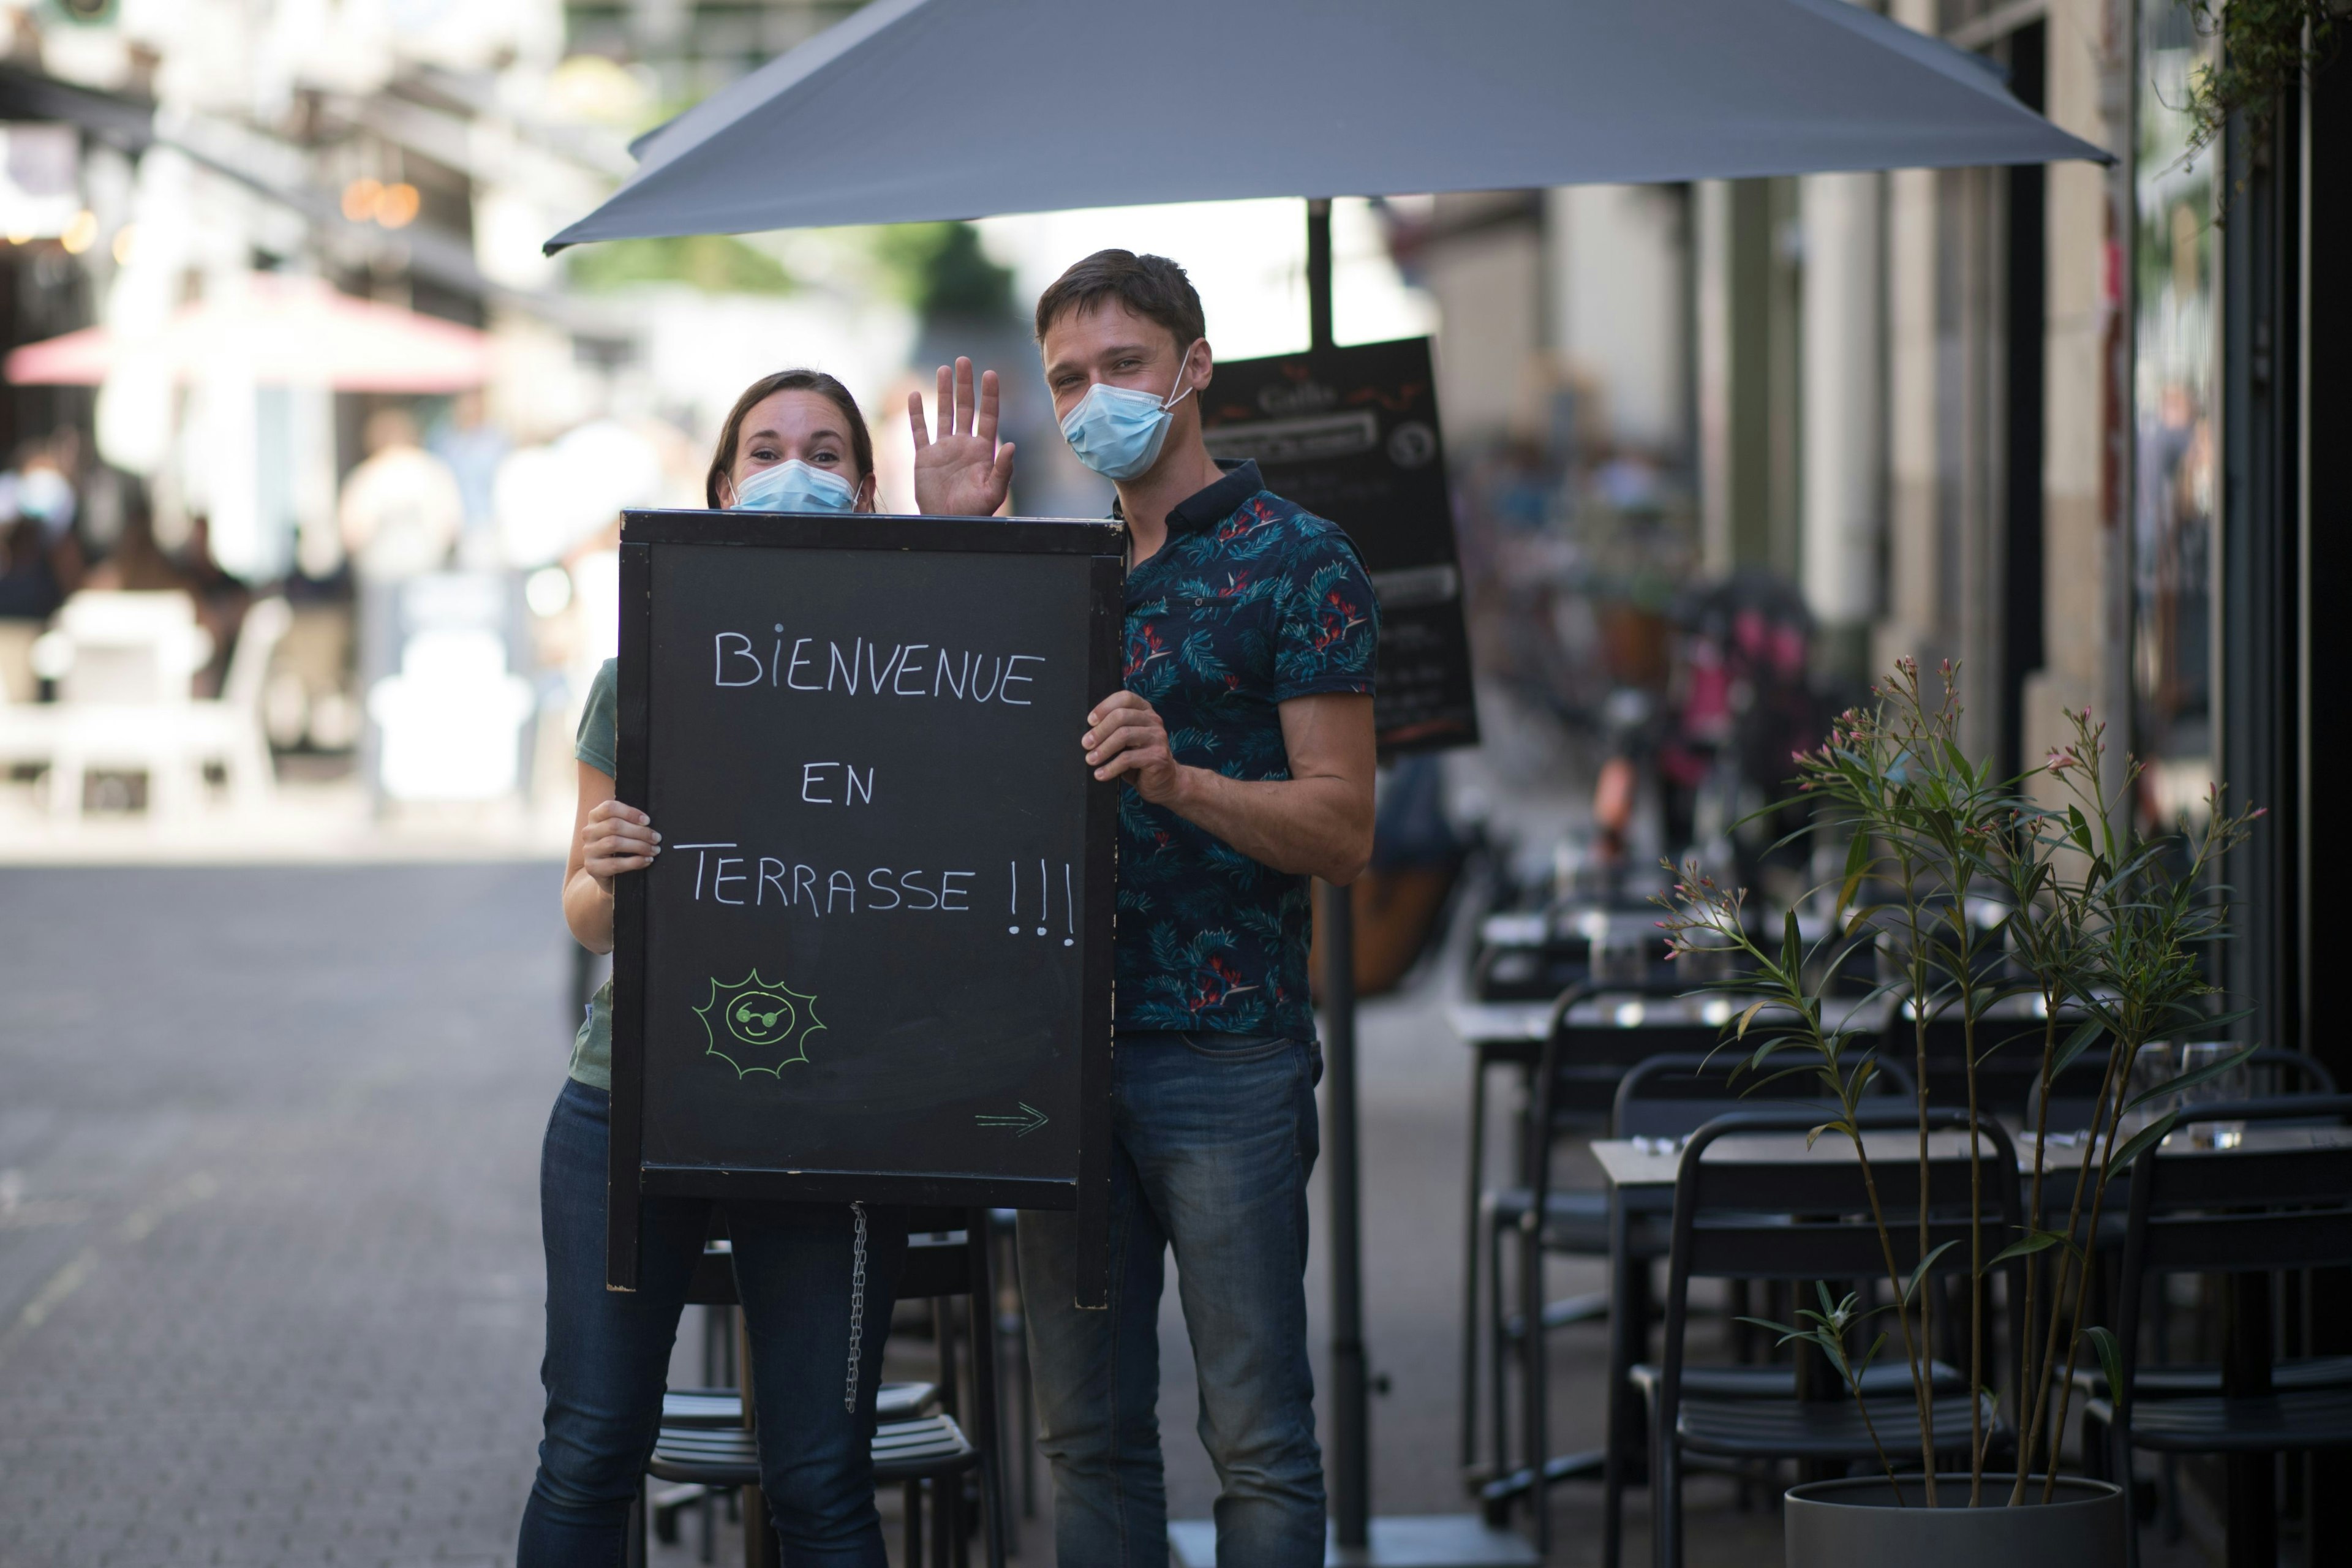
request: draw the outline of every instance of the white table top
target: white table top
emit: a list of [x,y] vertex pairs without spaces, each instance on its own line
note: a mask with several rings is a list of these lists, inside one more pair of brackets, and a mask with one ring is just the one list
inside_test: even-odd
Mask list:
[[[1569,1016],[1571,1025],[1580,1028],[1723,1026],[1732,1021],[1759,997],[1702,991],[1678,997],[1603,993],[1574,1004]],[[1465,1043],[1540,1044],[1549,1034],[1554,1004],[1547,1001],[1496,1003],[1454,1002],[1448,1008],[1449,1022]],[[1838,998],[1829,1003],[1832,1021],[1843,1021],[1836,1008],[1846,1008],[1845,1018],[1867,1006],[1874,1016],[1866,1022],[1874,1026],[1884,1016],[1884,1000]],[[1774,1008],[1759,1015],[1759,1024],[1771,1020]]]
[[[1611,1185],[1625,1188],[1673,1186],[1680,1162],[1681,1149],[1653,1139],[1594,1141],[1590,1147]],[[1706,1157],[1735,1161],[1787,1160],[1852,1163],[1854,1157],[1851,1141],[1841,1134],[1822,1134],[1809,1151],[1800,1131],[1727,1135],[1709,1145]],[[2182,1148],[2179,1131],[2167,1140],[2167,1152],[2227,1157],[2230,1152],[2352,1146],[2352,1127],[2261,1127],[2246,1128],[2236,1151]],[[1874,1163],[1891,1163],[1916,1157],[1916,1132],[1894,1130],[1864,1132],[1864,1147]],[[2083,1163],[2088,1142],[2058,1142],[2054,1138],[2046,1149],[2042,1167],[2045,1172],[2074,1171]],[[1930,1158],[1965,1158],[1967,1134],[1953,1131],[1930,1133]],[[2033,1148],[2028,1140],[2018,1144],[2021,1173],[2031,1173]],[[1760,1101],[1756,1110],[1773,1109]]]

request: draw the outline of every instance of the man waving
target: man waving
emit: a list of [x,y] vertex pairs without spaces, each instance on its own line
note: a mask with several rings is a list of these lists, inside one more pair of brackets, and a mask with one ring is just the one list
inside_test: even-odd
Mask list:
[[1324,1498],[1306,1336],[1307,1181],[1318,1148],[1314,1089],[1321,1070],[1308,991],[1309,877],[1350,883],[1371,852],[1375,752],[1371,699],[1378,617],[1368,574],[1343,531],[1265,489],[1255,463],[1219,464],[1203,443],[1199,400],[1213,372],[1199,299],[1181,268],[1166,258],[1107,249],[1073,265],[1038,300],[1035,325],[1056,416],[1079,459],[1114,482],[1129,542],[1124,688],[1097,703],[1078,741],[1097,778],[1121,781],[1109,1311],[1075,1309],[1072,1216],[1024,1212],[1020,1252],[1033,1331],[1043,1444],[1055,1469],[1058,1561],[1092,1565],[1163,1564],[1168,1554],[1159,1426],[1157,1311],[1171,1246],[1200,1381],[1200,1431],[1222,1481],[1216,1510],[1220,1562],[1277,1568],[1324,1562]]

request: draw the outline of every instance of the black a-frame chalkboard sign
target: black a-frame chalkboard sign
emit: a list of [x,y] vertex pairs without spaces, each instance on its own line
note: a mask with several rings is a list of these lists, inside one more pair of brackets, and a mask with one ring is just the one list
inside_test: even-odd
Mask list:
[[608,1282],[634,1288],[640,1201],[652,1194],[1076,1210],[1081,1220],[1081,1303],[1105,1298],[1117,785],[1094,782],[1079,745],[1087,708],[1121,686],[1122,536],[1110,522],[642,510],[625,514],[622,549],[616,794],[648,811],[664,841],[654,867],[616,881]]

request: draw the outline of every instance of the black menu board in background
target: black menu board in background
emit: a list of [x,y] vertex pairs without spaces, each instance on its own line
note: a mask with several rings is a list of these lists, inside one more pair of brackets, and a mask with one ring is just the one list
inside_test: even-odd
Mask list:
[[[1107,1193],[1115,790],[1092,779],[1078,744],[1087,708],[1119,685],[1120,540],[1115,526],[1099,523],[698,512],[630,512],[624,532],[617,795],[647,809],[664,841],[654,867],[617,881],[613,1154],[614,1194],[1076,1209],[1086,1218]],[[614,1202],[608,1268],[617,1286],[635,1277],[635,1202]]]
[[1372,575],[1381,616],[1374,721],[1383,755],[1477,743],[1478,731],[1450,500],[1428,339],[1410,339],[1217,364],[1202,405],[1207,444],[1217,458],[1257,459],[1269,489],[1346,528]]

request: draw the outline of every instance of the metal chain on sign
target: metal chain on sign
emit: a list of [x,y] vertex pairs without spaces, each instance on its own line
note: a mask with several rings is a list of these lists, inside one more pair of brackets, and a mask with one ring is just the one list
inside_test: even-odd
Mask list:
[[861,1368],[862,1326],[867,1241],[866,1214],[862,1201],[851,1204],[855,1220],[852,1290],[845,1404],[845,1411],[856,1414]]

